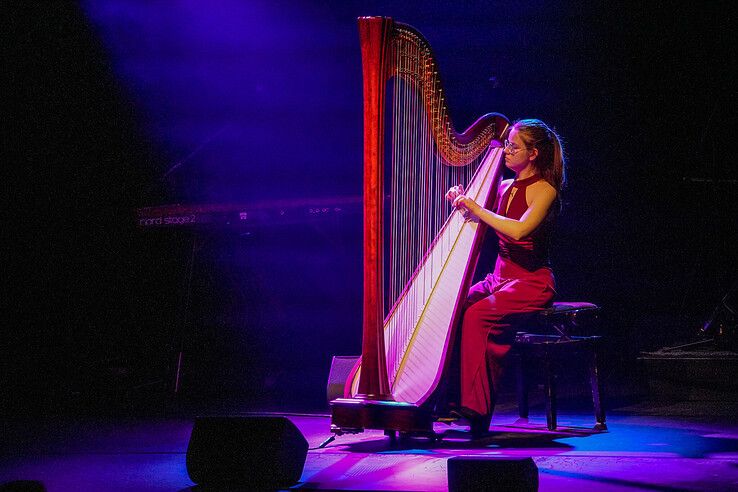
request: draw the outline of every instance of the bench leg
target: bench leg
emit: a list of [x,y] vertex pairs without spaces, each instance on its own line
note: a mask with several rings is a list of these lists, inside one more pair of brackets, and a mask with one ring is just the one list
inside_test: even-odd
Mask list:
[[528,371],[526,358],[521,351],[517,359],[517,385],[518,405],[519,417],[527,419],[529,416],[529,405],[528,392],[529,390]]
[[607,430],[605,413],[601,401],[601,391],[602,389],[600,381],[596,350],[592,349],[590,357],[590,382],[594,407],[595,416],[596,420],[595,429],[600,430]]
[[547,427],[549,431],[554,431],[557,427],[556,389],[554,365],[550,357],[546,357],[545,364],[545,395],[547,419]]

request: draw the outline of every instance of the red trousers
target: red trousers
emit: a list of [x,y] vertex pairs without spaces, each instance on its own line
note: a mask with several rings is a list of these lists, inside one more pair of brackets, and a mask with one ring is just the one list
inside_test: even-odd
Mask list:
[[504,258],[498,258],[493,273],[470,288],[462,324],[461,355],[461,405],[484,415],[491,415],[503,370],[505,358],[510,349],[521,320],[531,313],[549,306],[555,294],[555,283],[552,271],[547,267],[531,272]]

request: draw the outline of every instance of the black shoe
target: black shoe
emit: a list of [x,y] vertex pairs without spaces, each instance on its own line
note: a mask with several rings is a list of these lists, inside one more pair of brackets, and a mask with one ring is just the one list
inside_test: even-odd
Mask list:
[[468,423],[470,428],[470,432],[472,439],[477,439],[482,437],[488,433],[491,420],[491,415],[483,415],[476,411],[465,407],[460,407],[451,411],[451,414],[459,417]]
[[491,416],[480,415],[470,421],[470,433],[473,440],[476,440],[485,437],[489,433],[489,429],[491,421]]

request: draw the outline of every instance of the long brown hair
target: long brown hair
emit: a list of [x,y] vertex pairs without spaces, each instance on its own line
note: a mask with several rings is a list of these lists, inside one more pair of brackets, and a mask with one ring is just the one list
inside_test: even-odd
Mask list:
[[537,119],[522,119],[515,122],[513,126],[517,131],[527,148],[538,148],[538,155],[533,163],[540,175],[560,193],[566,181],[565,168],[565,158],[561,141],[557,133],[542,121]]

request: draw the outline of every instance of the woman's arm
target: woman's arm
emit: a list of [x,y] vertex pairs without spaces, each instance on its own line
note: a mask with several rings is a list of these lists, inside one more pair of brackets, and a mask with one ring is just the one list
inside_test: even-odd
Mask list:
[[512,238],[518,240],[531,234],[543,221],[556,197],[556,190],[551,185],[544,181],[529,186],[526,190],[526,198],[530,200],[528,208],[519,220],[512,219],[501,216],[483,208],[472,199],[462,194],[453,197],[453,206],[458,208],[463,207],[487,224],[499,232]]

